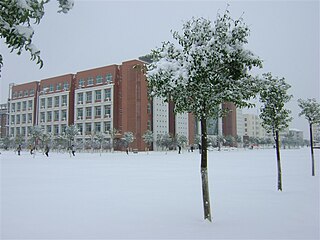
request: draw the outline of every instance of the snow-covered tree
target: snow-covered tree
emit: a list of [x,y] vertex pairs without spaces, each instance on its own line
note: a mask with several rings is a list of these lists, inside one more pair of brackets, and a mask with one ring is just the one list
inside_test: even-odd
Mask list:
[[177,133],[176,138],[176,140],[177,144],[181,146],[182,147],[186,146],[186,145],[188,141],[187,137],[184,135],[178,135]]
[[70,125],[65,128],[65,135],[68,142],[68,148],[70,148],[72,144],[75,139],[75,138],[79,133],[79,131],[77,127],[75,126],[77,125]]
[[173,101],[175,105],[175,112],[179,113],[188,112],[192,113],[200,120],[201,126],[201,143],[202,147],[201,162],[201,172],[203,187],[204,218],[211,221],[211,215],[208,184],[207,165],[207,119],[211,117],[223,116],[223,111],[219,106],[225,102],[232,102],[238,107],[245,107],[250,105],[246,100],[255,97],[258,90],[257,81],[249,72],[254,66],[261,67],[262,61],[250,51],[244,48],[248,41],[249,32],[249,28],[244,22],[242,18],[235,20],[231,18],[228,10],[222,15],[218,14],[217,19],[212,23],[210,20],[202,18],[193,18],[183,24],[182,33],[174,31],[172,36],[178,43],[164,42],[162,46],[152,51],[152,58],[153,62],[147,65],[147,79],[151,96],[155,96],[164,98],[166,102]]
[[289,122],[293,119],[290,116],[291,111],[286,109],[285,108],[285,103],[289,102],[292,97],[293,96],[286,93],[291,86],[285,82],[284,78],[273,77],[271,73],[263,74],[263,82],[262,87],[260,93],[260,102],[262,103],[261,112],[259,116],[262,121],[262,125],[268,133],[272,133],[275,141],[276,149],[277,162],[278,176],[278,190],[282,191],[282,174],[281,170],[280,149],[280,143],[279,132],[285,129],[289,126]]
[[98,142],[100,149],[100,157],[101,155],[102,149],[104,144],[105,144],[107,136],[106,134],[101,132],[96,132],[98,133],[95,133],[94,137],[97,142]]
[[[44,14],[44,5],[48,3],[50,0],[4,0],[0,0],[0,37],[4,39],[6,46],[12,50],[10,51],[17,51],[18,56],[24,51],[29,52],[33,61],[37,61],[37,62],[42,68],[43,62],[40,56],[40,52],[32,42],[34,31],[32,24],[39,24]],[[67,13],[73,6],[73,0],[58,0],[59,4],[59,12]],[[3,60],[0,52],[0,71],[3,64]]]
[[151,146],[151,145],[154,141],[153,136],[153,132],[149,130],[147,130],[142,137],[144,142],[148,145],[148,149],[147,150],[149,150],[149,149]]
[[312,168],[312,176],[315,176],[315,172],[314,155],[313,146],[314,148],[313,139],[313,133],[312,128],[313,124],[319,124],[320,122],[320,103],[317,102],[316,99],[309,99],[305,100],[301,99],[298,99],[298,103],[299,107],[303,110],[299,113],[299,117],[300,116],[304,115],[307,120],[308,120],[310,133],[310,144],[311,148]]
[[43,129],[39,126],[35,126],[31,127],[29,139],[31,144],[36,148],[39,143],[39,141],[44,133]]
[[133,133],[131,132],[125,132],[123,135],[123,139],[126,146],[127,147],[131,146],[130,145],[130,142],[131,144],[134,140],[135,139]]

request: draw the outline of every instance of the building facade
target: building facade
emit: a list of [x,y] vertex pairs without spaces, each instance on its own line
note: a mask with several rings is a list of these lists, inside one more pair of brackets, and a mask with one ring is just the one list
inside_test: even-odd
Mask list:
[[104,133],[109,142],[113,141],[115,133],[120,140],[125,132],[133,132],[134,140],[129,146],[134,149],[144,150],[147,146],[142,137],[147,130],[153,131],[155,141],[157,134],[169,133],[172,135],[181,134],[194,141],[194,131],[189,129],[189,122],[195,120],[187,114],[174,115],[172,106],[157,98],[152,100],[148,99],[147,82],[145,76],[136,66],[142,66],[145,62],[138,60],[125,61],[120,65],[111,65],[64,75],[24,84],[13,85],[11,89],[8,104],[9,131],[8,136],[13,137],[19,136],[26,138],[30,135],[32,126],[39,125],[45,133],[49,133],[53,136],[63,135],[67,126],[75,125],[79,131],[76,141],[84,141],[92,139],[96,133]]

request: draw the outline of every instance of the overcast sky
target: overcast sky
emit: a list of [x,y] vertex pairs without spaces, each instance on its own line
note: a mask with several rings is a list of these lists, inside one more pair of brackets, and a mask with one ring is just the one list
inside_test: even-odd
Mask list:
[[58,4],[55,0],[46,5],[46,13],[39,25],[34,26],[35,32],[33,42],[41,51],[41,56],[44,61],[44,66],[41,70],[35,63],[30,61],[30,57],[27,53],[20,56],[10,52],[1,40],[1,52],[4,62],[1,79],[0,103],[5,103],[8,97],[8,89],[9,83],[19,84],[102,66],[114,64],[120,64],[124,61],[134,59],[146,54],[152,49],[160,46],[163,41],[172,40],[171,30],[181,30],[183,22],[189,20],[193,17],[204,17],[214,21],[218,12],[222,13],[229,2],[229,10],[233,18],[238,18],[243,14],[244,21],[250,26],[251,34],[249,40],[248,48],[261,58],[264,62],[264,68],[258,73],[271,72],[275,76],[284,77],[292,87],[290,93],[295,96],[287,107],[292,110],[293,121],[289,127],[301,129],[305,132],[304,136],[308,137],[308,125],[306,119],[298,117],[300,110],[297,105],[297,98],[315,98],[319,101],[320,97],[319,74],[319,21],[319,1],[181,1],[157,1],[153,0],[137,1],[75,1],[75,7],[67,14],[57,14]]

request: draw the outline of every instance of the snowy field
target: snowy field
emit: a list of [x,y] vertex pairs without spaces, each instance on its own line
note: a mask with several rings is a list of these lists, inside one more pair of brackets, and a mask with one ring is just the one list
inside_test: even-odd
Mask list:
[[[200,157],[198,152],[178,154],[174,152],[156,152],[132,154],[116,153],[77,153],[75,158],[66,154],[50,152],[50,157],[38,153],[34,159],[27,151],[18,156],[12,152],[4,152],[0,155],[1,181],[1,239],[183,239],[319,239],[319,177],[311,177],[310,148],[295,150],[281,150],[283,178],[283,192],[277,192],[277,179],[275,149],[219,151],[209,151],[209,177],[213,223],[203,221],[203,215],[199,161]],[[316,160],[316,173],[319,175],[319,150],[315,150]]]

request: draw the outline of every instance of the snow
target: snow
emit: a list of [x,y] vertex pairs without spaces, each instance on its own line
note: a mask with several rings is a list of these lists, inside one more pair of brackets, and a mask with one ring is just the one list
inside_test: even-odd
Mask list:
[[[277,179],[275,149],[265,149],[221,151],[208,151],[209,167],[209,183],[213,221],[212,223],[203,220],[203,213],[201,192],[200,157],[199,152],[177,154],[177,152],[156,152],[132,154],[118,153],[81,153],[76,153],[76,157],[71,157],[66,153],[49,152],[49,158],[38,152],[34,159],[26,150],[19,156],[12,152],[3,151],[0,156],[1,178],[1,218],[0,239],[124,239],[128,238],[143,239],[269,239],[319,239],[319,176],[311,177],[310,148],[281,150],[283,179],[283,192],[277,192]],[[319,175],[319,151],[315,150],[317,173]]]

